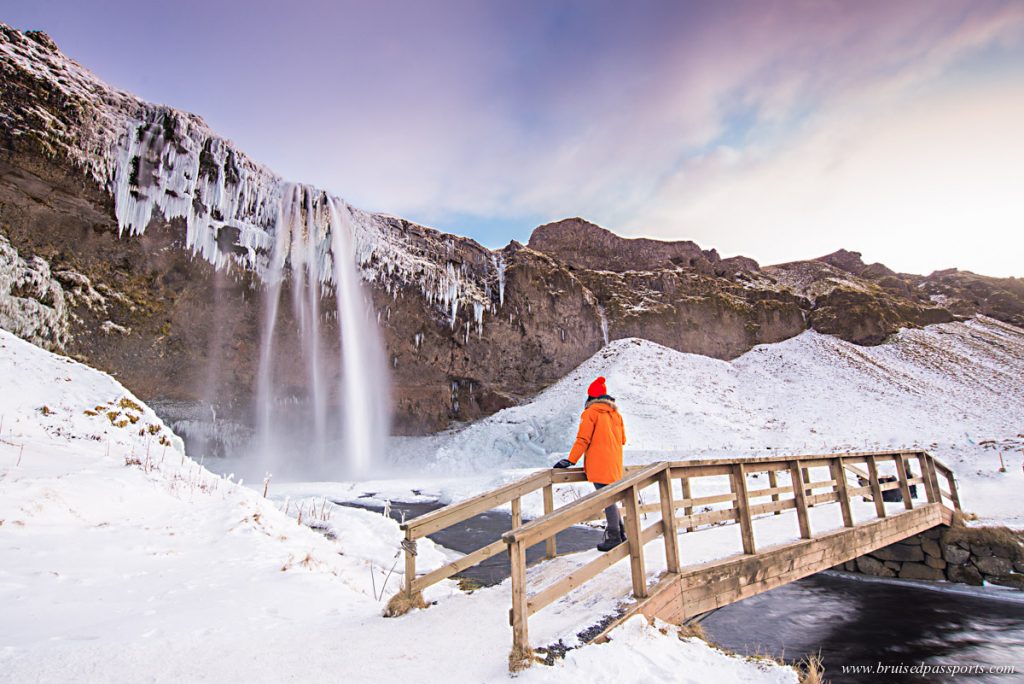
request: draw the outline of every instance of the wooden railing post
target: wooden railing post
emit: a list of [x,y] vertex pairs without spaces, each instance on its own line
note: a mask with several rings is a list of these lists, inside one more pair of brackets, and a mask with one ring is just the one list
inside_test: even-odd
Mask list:
[[877,463],[875,455],[870,455],[866,457],[869,476],[869,481],[875,506],[877,517],[882,518],[886,517],[886,512],[878,475]]
[[[809,468],[802,467],[802,475],[804,483],[808,483],[813,482],[810,475]],[[813,490],[805,490],[805,493],[813,494]],[[807,507],[812,507],[815,505],[811,502]]]
[[756,554],[756,548],[753,530],[745,468],[743,463],[738,463],[732,466],[730,474],[731,488],[736,497],[734,504],[736,512],[736,519],[740,526],[743,550],[744,554]]
[[830,470],[831,478],[837,482],[834,488],[840,503],[843,520],[845,527],[853,527],[854,523],[845,470],[842,457],[840,457],[830,462]]
[[812,537],[812,533],[809,519],[805,485],[802,476],[803,469],[801,468],[799,460],[789,461],[789,470],[791,478],[793,491],[801,537],[808,540]]
[[521,542],[516,541],[508,545],[510,559],[512,600],[511,619],[513,634],[513,655],[517,655],[521,659],[525,659],[529,651],[528,624],[528,613],[526,587],[526,567],[525,548]]
[[511,500],[512,529],[519,528],[522,524],[521,497],[517,497]]
[[[777,471],[773,470],[769,470],[768,474],[770,487],[774,489],[778,488],[778,482]],[[772,503],[780,501],[780,496],[778,492],[771,494],[771,499]],[[782,514],[782,510],[777,510],[772,514],[777,516]]]
[[942,501],[937,479],[935,475],[935,465],[933,461],[926,452],[918,452],[916,455],[924,482],[927,498],[930,503],[940,503]]
[[406,530],[405,535],[405,542],[403,543],[405,575],[404,580],[404,592],[407,598],[412,599],[414,592],[413,584],[416,577],[415,542],[412,530]]
[[627,533],[630,558],[633,592],[635,598],[643,598],[647,596],[645,563],[644,561],[637,487],[631,486],[625,493],[625,500],[626,516],[624,523]]
[[894,458],[897,471],[897,476],[899,480],[901,494],[903,499],[904,505],[907,510],[913,509],[913,505],[910,487],[908,480],[909,479],[907,465],[904,459],[904,454],[896,454]]
[[954,506],[954,509],[958,511],[962,510],[954,473],[950,470],[944,468],[944,475],[946,479]]
[[[683,477],[681,480],[683,498],[687,500],[692,499],[692,490],[689,477]],[[684,507],[684,515],[690,517],[693,513],[693,507],[689,505]],[[695,528],[692,524],[688,524],[685,530],[689,533],[695,532]]]
[[[543,508],[545,516],[554,510],[553,485],[549,484],[543,488]],[[546,540],[546,558],[551,559],[555,558],[557,554],[557,543],[555,535],[553,535]]]
[[659,489],[667,569],[668,573],[678,573],[680,569],[680,557],[678,543],[677,524],[672,487],[671,469],[666,468],[659,479]]

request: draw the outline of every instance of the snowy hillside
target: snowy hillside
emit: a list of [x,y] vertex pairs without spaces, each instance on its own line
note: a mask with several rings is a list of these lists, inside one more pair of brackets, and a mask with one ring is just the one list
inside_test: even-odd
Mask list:
[[[959,477],[970,482],[964,489],[965,505],[979,513],[1024,525],[1024,515],[1008,496],[986,496],[1012,482],[1023,487],[1021,464],[1024,452],[1024,330],[983,317],[966,322],[937,325],[919,330],[904,330],[889,343],[876,347],[862,347],[810,331],[778,344],[760,346],[731,362],[681,353],[644,340],[616,340],[527,405],[507,409],[463,429],[435,437],[410,441],[403,449],[410,459],[428,460],[437,472],[532,467],[548,465],[569,450],[589,382],[602,374],[624,417],[627,431],[626,462],[731,454],[806,453],[912,447],[928,449],[955,469]],[[998,473],[1000,450],[1007,463],[1008,473]]]
[[[396,523],[381,515],[316,501],[292,501],[282,506],[330,532],[326,536],[300,524],[255,490],[214,475],[181,453],[180,442],[154,414],[111,377],[0,331],[0,602],[0,681],[425,681],[427,671],[446,672],[449,682],[507,681],[506,656],[512,634],[507,621],[509,583],[467,594],[448,581],[426,592],[438,604],[396,620],[381,617],[381,607],[402,580],[394,569],[401,537]],[[536,667],[526,675],[526,681],[608,681],[609,663],[646,678],[687,671],[691,682],[707,681],[724,671],[737,681],[784,683],[797,681],[794,669],[728,656],[696,640],[680,641],[671,627],[637,620],[619,628],[610,644],[578,650],[556,668]],[[562,613],[532,624],[539,639],[569,638],[593,615]],[[452,554],[422,539],[417,563],[425,571],[450,559]]]

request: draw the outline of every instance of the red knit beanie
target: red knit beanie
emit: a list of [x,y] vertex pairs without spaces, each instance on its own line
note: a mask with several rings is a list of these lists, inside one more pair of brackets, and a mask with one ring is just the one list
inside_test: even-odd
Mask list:
[[588,389],[588,397],[595,398],[603,396],[607,394],[607,390],[604,377],[599,377],[592,383],[591,383]]

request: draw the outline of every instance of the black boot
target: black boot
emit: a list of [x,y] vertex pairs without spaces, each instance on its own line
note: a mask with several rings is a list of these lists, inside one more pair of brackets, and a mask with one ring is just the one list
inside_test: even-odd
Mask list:
[[606,552],[616,547],[627,540],[622,530],[606,530],[603,541],[597,545],[597,551]]

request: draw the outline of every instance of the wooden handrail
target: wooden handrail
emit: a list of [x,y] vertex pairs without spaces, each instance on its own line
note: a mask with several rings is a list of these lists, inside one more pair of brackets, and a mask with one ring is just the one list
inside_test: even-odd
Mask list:
[[[959,508],[952,471],[928,453],[914,449],[873,452],[848,452],[825,455],[756,457],[662,462],[627,469],[625,478],[501,535],[511,561],[513,654],[528,653],[528,617],[626,558],[630,559],[633,596],[640,600],[648,595],[643,546],[662,536],[665,540],[667,574],[680,574],[679,528],[692,533],[702,525],[733,523],[740,525],[743,557],[758,556],[752,520],[757,517],[796,508],[800,536],[806,540],[818,539],[811,528],[809,507],[838,502],[842,508],[843,529],[859,529],[852,516],[851,500],[858,495],[872,498],[878,520],[887,519],[883,492],[899,489],[906,512],[916,511],[910,486],[923,483],[930,504],[940,504],[943,495]],[[595,518],[603,508],[621,501],[626,506],[625,526],[628,542],[613,548],[531,595],[526,588],[525,548],[553,537],[568,527]],[[729,492],[693,496],[691,484],[695,478],[728,476]],[[747,476],[767,472],[770,486],[762,489],[748,488]],[[638,503],[639,490],[658,484],[658,502]],[[661,518],[644,529],[639,528],[640,513],[661,511]],[[892,462],[897,476],[892,480],[881,480],[878,464]],[[811,469],[829,468],[829,479],[812,480]],[[695,513],[695,506],[727,503],[727,507]],[[677,498],[671,486],[674,479],[680,480],[683,497]],[[943,490],[937,482],[940,474],[948,480],[950,491]],[[787,473],[790,485],[779,485],[778,472]],[[920,474],[916,474],[910,465],[913,458],[919,462]],[[850,474],[860,479],[857,487],[846,481]],[[771,501],[756,504],[752,501],[769,497]],[[557,483],[564,472],[560,471],[552,480]],[[861,462],[865,469],[854,466]]]
[[[706,525],[739,524],[743,557],[758,557],[753,522],[758,517],[795,509],[801,537],[805,540],[818,539],[811,528],[809,509],[819,504],[840,503],[844,528],[860,528],[853,520],[851,502],[857,495],[873,499],[878,520],[887,516],[882,492],[899,489],[906,513],[919,513],[913,501],[911,486],[923,483],[928,503],[943,506],[948,499],[955,510],[961,509],[953,470],[930,454],[919,450],[894,450],[890,451],[681,460],[626,467],[624,478],[555,509],[553,487],[587,481],[582,468],[542,470],[496,489],[444,507],[401,524],[405,534],[405,580],[402,591],[410,598],[427,587],[507,549],[511,566],[512,606],[510,613],[515,655],[528,653],[528,617],[628,557],[633,594],[639,601],[649,594],[643,549],[647,543],[663,537],[668,576],[680,576],[679,530],[692,533]],[[556,534],[574,525],[598,518],[609,505],[623,503],[627,541],[573,570],[558,581],[530,595],[526,586],[526,548],[545,541],[546,558],[556,557]],[[512,503],[512,528],[497,540],[422,576],[416,577],[415,540],[507,503]],[[521,497],[542,490],[544,515],[523,523]],[[693,479],[726,477],[729,490],[693,496]],[[748,476],[768,473],[769,488],[750,489]],[[640,505],[639,492],[657,484],[657,499]],[[879,477],[879,462],[893,463],[897,477]],[[641,514],[660,511],[660,518],[643,529],[640,524]],[[813,480],[811,470],[828,467],[828,479]],[[681,484],[682,497],[673,493],[673,479]],[[779,483],[778,473],[785,473],[791,483]],[[697,508],[719,504],[726,506],[698,512]],[[940,486],[940,476],[946,480],[948,490]],[[856,483],[846,482],[850,474],[858,479]],[[916,460],[920,474],[911,466]]]
[[541,488],[552,481],[551,470],[543,470],[529,476],[495,489],[465,500],[451,504],[404,522],[399,527],[404,531],[414,533],[414,538],[422,537],[509,502],[516,498]]
[[[443,507],[402,523],[400,527],[405,533],[405,540],[403,544],[405,576],[401,592],[410,600],[424,589],[500,553],[506,546],[500,539],[417,578],[416,561],[416,540],[469,519],[476,515],[508,503],[512,503],[512,528],[522,525],[521,497],[538,490],[543,490],[543,503],[546,514],[554,510],[553,486],[555,469],[545,469],[493,490]],[[561,472],[559,480],[565,482],[586,481],[584,471],[580,468]],[[556,554],[555,539],[550,539],[547,545],[546,556],[552,559]]]
[[601,489],[588,494],[565,506],[549,514],[532,520],[517,529],[504,533],[501,538],[507,543],[525,543],[528,547],[543,540],[557,532],[590,519],[588,516],[620,500],[626,491],[635,486],[640,485],[640,489],[655,483],[653,477],[668,467],[667,462],[658,462],[630,472],[622,479]]

